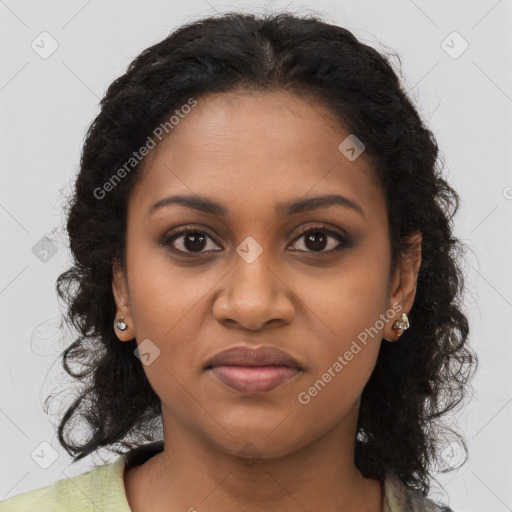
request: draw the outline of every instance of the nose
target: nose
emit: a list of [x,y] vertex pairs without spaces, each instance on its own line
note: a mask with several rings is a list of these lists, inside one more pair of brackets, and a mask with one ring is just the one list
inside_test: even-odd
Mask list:
[[278,270],[274,269],[267,259],[262,254],[254,261],[249,263],[242,258],[236,255],[232,270],[221,281],[221,287],[213,306],[213,313],[216,320],[228,327],[233,326],[252,331],[259,331],[267,324],[274,323],[278,326],[290,323],[294,314],[293,293],[288,283],[284,281]]

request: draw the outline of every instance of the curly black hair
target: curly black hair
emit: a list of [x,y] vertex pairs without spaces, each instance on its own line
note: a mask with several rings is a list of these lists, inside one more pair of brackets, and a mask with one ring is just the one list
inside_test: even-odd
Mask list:
[[[317,101],[363,141],[386,200],[393,270],[408,251],[407,237],[417,231],[422,233],[422,255],[415,300],[410,314],[411,326],[396,343],[382,343],[376,366],[361,396],[354,463],[365,477],[382,479],[388,470],[394,471],[407,486],[428,494],[432,467],[443,459],[442,451],[454,435],[467,456],[467,447],[461,434],[441,422],[440,417],[461,404],[478,359],[468,346],[469,325],[464,309],[463,243],[453,236],[452,219],[459,207],[459,196],[443,177],[437,142],[408,97],[388,57],[358,40],[350,31],[322,20],[317,14],[299,15],[284,12],[260,15],[231,12],[196,20],[183,25],[160,42],[144,50],[110,86],[100,103],[101,109],[86,134],[75,186],[67,207],[67,230],[74,264],[57,278],[56,291],[67,305],[65,319],[80,335],[61,355],[65,371],[80,382],[80,393],[60,420],[57,438],[75,462],[103,447],[118,453],[137,446],[143,440],[155,440],[161,421],[161,402],[146,378],[140,359],[134,356],[135,340],[120,344],[113,327],[116,310],[112,289],[113,268],[124,259],[128,199],[142,172],[141,162],[115,183],[112,178],[168,117],[193,97],[239,89],[269,91],[283,89]],[[68,434],[74,424],[87,424],[89,437],[81,443]],[[99,199],[98,187],[109,182],[110,190],[107,199]],[[69,363],[82,363],[82,371],[72,371]]]

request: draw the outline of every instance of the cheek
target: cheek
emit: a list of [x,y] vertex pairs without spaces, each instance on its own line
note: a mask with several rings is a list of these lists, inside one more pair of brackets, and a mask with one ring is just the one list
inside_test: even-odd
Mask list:
[[[197,377],[202,368],[201,349],[199,345],[204,338],[205,320],[207,316],[205,296],[212,287],[221,277],[205,273],[198,275],[197,270],[172,268],[168,260],[156,251],[140,251],[133,251],[128,264],[128,271],[130,276],[130,306],[136,331],[136,339],[144,366],[144,370],[151,385],[164,404],[172,404],[173,409],[190,408],[190,396],[186,391],[191,388],[191,376]],[[144,362],[145,352],[150,354]]]
[[137,337],[143,339],[142,337],[153,339],[157,342],[167,344],[180,341],[184,338],[192,342],[198,337],[191,334],[202,327],[198,314],[209,291],[223,276],[218,270],[201,271],[199,267],[191,267],[173,265],[164,248],[146,247],[142,246],[133,249],[128,262],[128,267],[131,303],[130,307],[137,330]]
[[382,323],[378,320],[385,311],[387,299],[386,293],[388,276],[385,270],[385,261],[380,261],[373,255],[368,256],[361,250],[342,261],[339,267],[321,280],[316,276],[306,279],[294,278],[302,283],[297,293],[304,307],[304,315],[313,320],[318,337],[330,341],[321,344],[326,349],[324,354],[332,359],[333,351],[338,352],[350,346],[352,340],[359,339],[364,342],[366,332],[368,339],[373,337],[379,342],[380,338],[376,331],[382,331]]
[[345,308],[340,302],[338,311],[342,311],[334,325],[335,334],[322,328],[322,335],[315,339],[317,348],[312,354],[310,367],[295,398],[298,416],[294,416],[300,423],[300,428],[310,432],[314,436],[314,432],[321,433],[344,418],[357,417],[357,410],[353,416],[349,413],[359,402],[359,398],[375,367],[381,343],[381,337],[377,332],[370,336],[368,327],[375,323],[369,311],[369,304],[363,310],[348,304]]
[[344,415],[361,393],[375,366],[381,344],[385,316],[387,275],[384,271],[386,262],[378,259],[371,254],[367,257],[361,252],[355,257],[344,260],[342,265],[318,286],[318,282],[303,280],[301,286],[305,317],[304,328],[312,342],[310,348],[310,372],[302,389],[304,400],[299,400],[308,410],[313,411],[317,406],[319,411],[324,407],[334,415]]

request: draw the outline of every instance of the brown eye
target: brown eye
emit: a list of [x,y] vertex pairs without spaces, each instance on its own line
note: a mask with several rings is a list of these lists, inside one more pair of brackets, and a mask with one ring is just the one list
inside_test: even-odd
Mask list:
[[298,238],[297,238],[295,243],[304,237],[303,245],[306,249],[294,249],[304,252],[316,252],[321,253],[341,250],[348,244],[348,240],[343,234],[321,227],[315,227],[302,232]]
[[[213,242],[213,240],[209,235],[202,231],[195,229],[185,228],[181,228],[172,233],[165,235],[161,242],[163,245],[168,246],[175,252],[186,253],[196,253],[209,252],[216,249],[212,248],[212,244],[208,244],[209,240]],[[217,244],[213,244],[214,247]]]

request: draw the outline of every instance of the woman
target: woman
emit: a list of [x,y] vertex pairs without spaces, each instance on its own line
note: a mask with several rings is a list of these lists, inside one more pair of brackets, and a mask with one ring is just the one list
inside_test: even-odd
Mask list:
[[[443,462],[447,430],[464,444],[459,435],[443,426],[438,419],[461,402],[477,360],[467,345],[469,327],[460,302],[464,282],[459,262],[463,246],[452,234],[452,218],[458,207],[458,195],[440,175],[436,139],[421,120],[386,58],[344,29],[315,18],[282,13],[262,17],[231,13],[190,23],[143,52],[109,88],[86,138],[67,225],[75,265],[58,277],[57,292],[69,303],[68,318],[82,335],[62,354],[65,369],[84,384],[80,394],[63,417],[58,430],[60,443],[76,461],[104,447],[120,455],[115,462],[4,501],[0,510],[125,511],[203,510],[288,511],[306,510],[384,512],[452,510],[427,498],[433,466]],[[88,422],[88,440],[75,441],[69,429],[79,418]],[[88,365],[74,373],[68,362]]]

